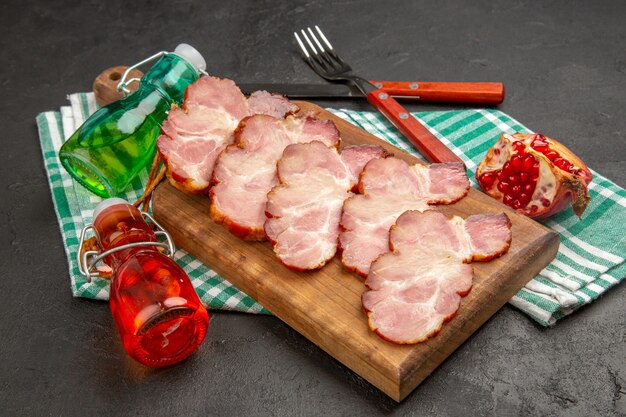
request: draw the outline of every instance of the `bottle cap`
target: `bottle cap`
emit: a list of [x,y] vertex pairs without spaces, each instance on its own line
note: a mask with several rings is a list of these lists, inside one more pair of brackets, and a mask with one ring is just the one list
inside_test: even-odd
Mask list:
[[109,198],[102,201],[96,206],[94,210],[93,219],[95,220],[102,211],[112,206],[122,204],[129,204],[127,201],[121,198]]
[[202,55],[193,47],[185,43],[181,43],[175,48],[174,53],[178,55],[188,61],[195,69],[199,73],[200,73],[206,70],[206,62]]

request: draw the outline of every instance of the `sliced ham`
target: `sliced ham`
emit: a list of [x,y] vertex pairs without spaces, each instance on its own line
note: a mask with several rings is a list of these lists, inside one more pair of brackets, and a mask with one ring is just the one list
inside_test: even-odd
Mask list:
[[266,91],[255,91],[248,97],[249,115],[259,114],[263,114],[281,118],[288,114],[296,113],[298,111],[298,107],[283,96],[278,94],[273,94]]
[[329,147],[318,141],[307,143],[293,144],[286,147],[277,166],[277,172],[280,183],[271,190],[267,196],[265,230],[268,240],[273,244],[275,253],[282,263],[290,268],[298,270],[309,270],[322,267],[335,255],[338,243],[339,227],[343,203],[353,193],[349,192],[357,185],[360,172],[369,160],[387,155],[383,147],[367,145],[346,147],[340,155],[334,147]]
[[354,271],[363,277],[367,276],[371,262],[381,254],[388,251],[389,228],[404,211],[411,210],[423,211],[435,204],[448,204],[458,201],[468,193],[470,185],[462,163],[446,163],[426,165],[418,164],[411,166],[399,159],[392,157],[383,159],[374,159],[367,164],[362,172],[358,187],[361,194],[352,197],[345,201],[341,220],[340,247],[342,251],[342,263],[348,269]]
[[256,115],[243,119],[235,134],[235,143],[227,147],[219,156],[213,174],[213,186],[210,191],[211,200],[210,211],[211,218],[216,222],[225,224],[232,233],[246,240],[265,240],[264,224],[266,219],[265,210],[268,192],[278,184],[276,165],[286,147],[291,144],[319,141],[327,147],[338,147],[340,142],[339,133],[332,121],[316,119],[311,117],[299,117],[289,116],[283,119],[262,115]]
[[253,114],[265,114],[280,118],[287,114],[295,112],[299,109],[284,97],[264,92],[255,92],[247,100],[232,80],[206,76],[201,78],[187,88],[182,108],[172,108],[162,126],[162,133],[157,140],[158,150],[167,168],[168,177],[172,185],[186,192],[201,193],[207,191],[216,159],[220,152],[229,144],[233,142],[233,132],[243,118]]
[[469,262],[490,260],[507,252],[511,241],[511,223],[505,214],[490,214],[469,216],[466,220],[456,216],[451,219],[434,210],[421,211],[407,211],[398,218],[390,233],[389,244],[392,251],[381,255],[372,263],[365,284],[369,289],[362,295],[362,304],[369,317],[369,327],[385,340],[400,344],[409,344],[421,342],[438,333],[443,323],[451,319],[459,308],[461,298],[469,293],[472,286],[473,270]]

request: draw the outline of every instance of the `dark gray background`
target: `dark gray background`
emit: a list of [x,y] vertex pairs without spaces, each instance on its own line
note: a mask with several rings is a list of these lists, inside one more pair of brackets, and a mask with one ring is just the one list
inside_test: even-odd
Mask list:
[[[543,329],[511,306],[505,306],[402,403],[398,405],[275,318],[214,312],[206,341],[192,358],[169,369],[153,370],[139,366],[124,354],[106,303],[71,298],[64,253],[43,168],[34,119],[37,113],[66,104],[65,93],[88,91],[95,76],[109,66],[133,63],[161,49],[171,50],[182,40],[195,46],[207,57],[209,73],[243,82],[322,82],[307,68],[296,52],[292,30],[318,23],[353,67],[368,78],[398,80],[503,81],[507,88],[506,102],[499,107],[530,128],[561,140],[593,168],[621,185],[626,186],[626,2],[440,1],[334,1],[237,2],[231,1],[42,1],[3,1],[0,10],[2,105],[1,109],[0,242],[0,415],[101,416],[134,415],[287,415],[435,415],[516,415],[533,416],[554,415],[603,416],[626,415],[625,289],[623,284],[551,329]],[[319,103],[368,110],[367,103],[356,101]],[[411,105],[410,110],[446,109],[452,106]]]

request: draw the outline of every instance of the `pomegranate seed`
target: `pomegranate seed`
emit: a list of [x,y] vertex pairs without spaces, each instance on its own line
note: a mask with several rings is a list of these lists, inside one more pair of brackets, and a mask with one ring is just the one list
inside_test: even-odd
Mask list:
[[536,135],[536,139],[533,140],[530,147],[537,151],[542,153],[548,150],[548,144],[545,140],[539,139]]
[[521,190],[521,186],[517,185],[513,185],[511,188],[511,192],[514,194],[519,194]]
[[513,197],[511,195],[505,194],[503,198],[503,202],[507,205],[512,206],[513,201]]
[[522,165],[522,170],[528,172],[532,170],[534,166],[535,163],[538,162],[534,156],[530,154],[528,154],[524,157]]
[[540,200],[541,204],[545,207],[548,207],[550,205],[550,201],[546,198],[541,198]]
[[556,166],[565,171],[569,171],[569,169],[572,165],[566,159],[560,158],[555,158],[554,162]]
[[524,192],[529,193],[527,194],[532,194],[533,190],[534,192],[535,185],[533,184],[525,184],[524,187]]
[[530,196],[526,193],[522,192],[519,197],[520,203],[521,201],[524,205],[528,204],[529,200],[530,200]]
[[523,153],[525,148],[525,147],[522,141],[515,141],[517,142],[513,142],[512,146],[516,152],[521,153]]
[[507,182],[499,182],[497,186],[497,189],[502,192],[505,193],[509,190],[510,184]]
[[496,177],[495,177],[494,173],[490,172],[486,173],[485,173],[479,177],[479,182],[482,188],[485,189],[490,189],[493,185],[495,181]]
[[494,150],[494,154],[497,156],[499,156],[501,152],[499,148],[495,148]]
[[550,150],[542,153],[551,161],[554,161],[559,155],[556,151]]
[[530,206],[530,209],[531,213],[534,213],[538,211],[538,206],[533,204],[533,205]]
[[[515,172],[519,172],[522,168],[523,162],[523,157],[519,155],[514,155],[511,159],[510,161],[511,169],[515,171]],[[520,142],[515,142],[518,143]]]
[[503,166],[502,171],[506,173],[507,175],[509,174],[511,169],[511,165],[510,161],[506,161]]
[[518,176],[516,175],[510,175],[508,178],[508,182],[512,184],[517,184],[518,182]]
[[575,175],[586,178],[588,177],[588,173],[584,170],[583,169],[579,169],[575,171]]
[[530,177],[529,173],[527,172],[522,172],[519,174],[520,178],[520,183],[524,183],[523,184],[527,183]]
[[506,174],[501,170],[500,169],[497,173],[497,178],[501,181],[506,178]]

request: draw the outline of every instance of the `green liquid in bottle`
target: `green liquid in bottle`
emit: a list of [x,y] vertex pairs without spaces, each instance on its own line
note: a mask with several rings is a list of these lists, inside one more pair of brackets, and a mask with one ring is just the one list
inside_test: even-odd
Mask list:
[[64,167],[78,182],[97,195],[103,197],[117,196],[127,187],[140,171],[153,160],[156,149],[156,139],[160,131],[160,126],[172,104],[182,104],[185,88],[199,77],[195,68],[182,58],[174,54],[165,54],[142,78],[140,87],[136,92],[122,100],[110,104],[96,111],[64,144],[58,154]]

